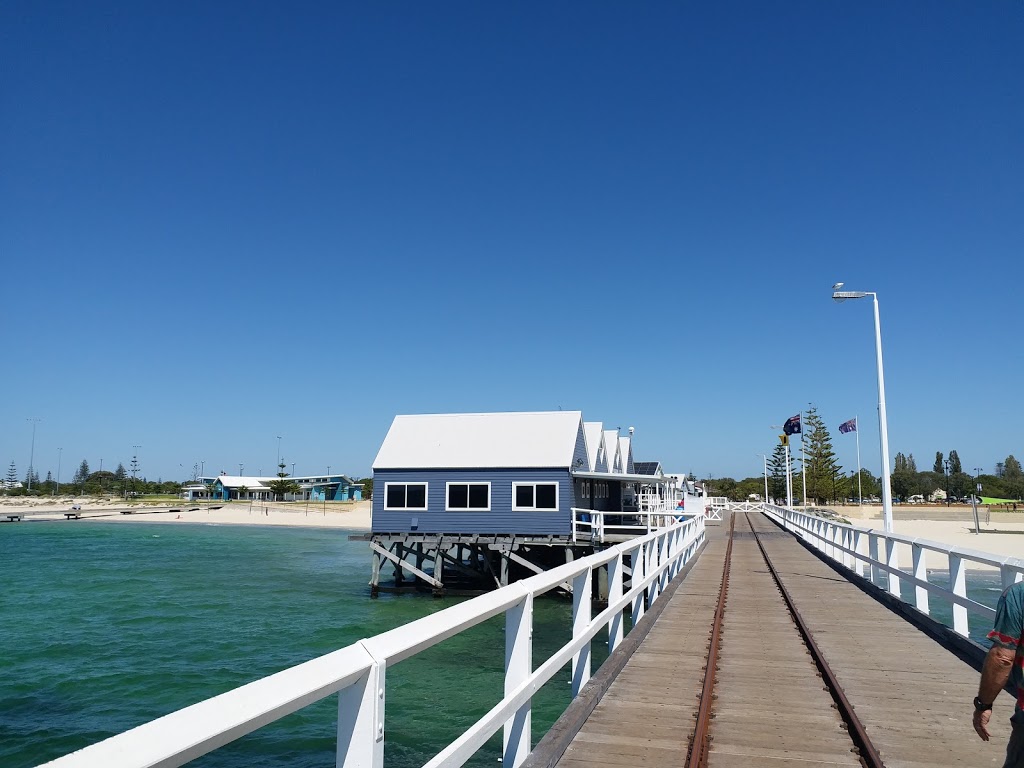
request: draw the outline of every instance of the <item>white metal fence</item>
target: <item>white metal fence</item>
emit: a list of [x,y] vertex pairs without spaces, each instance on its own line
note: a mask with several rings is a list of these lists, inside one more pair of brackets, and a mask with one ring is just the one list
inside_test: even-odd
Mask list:
[[[558,670],[571,662],[571,689],[574,698],[591,676],[591,641],[607,625],[609,652],[614,651],[624,637],[624,611],[630,611],[634,625],[704,541],[704,520],[698,516],[518,582],[196,704],[46,764],[54,768],[130,768],[179,766],[332,694],[338,693],[337,766],[379,768],[384,764],[386,668],[504,612],[506,625],[504,698],[425,766],[460,766],[503,727],[503,766],[519,766],[530,752],[531,698]],[[533,669],[532,613],[535,598],[567,581],[573,586],[572,639]],[[595,569],[607,568],[608,607],[593,617],[591,597]]]
[[[771,517],[859,577],[885,583],[887,591],[895,597],[913,606],[926,615],[930,614],[930,597],[943,601],[951,607],[953,631],[968,638],[969,614],[991,621],[995,613],[993,609],[968,597],[966,577],[967,566],[998,570],[1003,588],[1024,579],[1024,560],[956,547],[938,542],[844,524],[799,511],[772,505],[758,505]],[[948,568],[950,587],[945,587],[928,581],[928,560],[930,555],[933,559],[931,567],[939,569]],[[910,570],[902,570],[899,566],[901,548],[909,548],[912,565]],[[905,599],[901,593],[904,587],[913,588],[913,599]]]

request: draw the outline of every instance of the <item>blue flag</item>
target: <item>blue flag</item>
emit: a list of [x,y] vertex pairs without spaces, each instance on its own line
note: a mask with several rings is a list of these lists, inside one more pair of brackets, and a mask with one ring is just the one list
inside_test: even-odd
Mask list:
[[857,431],[856,417],[845,422],[839,426],[839,432],[844,434]]
[[783,428],[785,435],[801,434],[801,418],[799,413],[786,420]]

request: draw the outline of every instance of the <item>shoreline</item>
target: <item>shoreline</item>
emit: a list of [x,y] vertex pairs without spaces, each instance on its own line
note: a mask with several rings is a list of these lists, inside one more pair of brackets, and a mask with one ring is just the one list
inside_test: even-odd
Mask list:
[[[209,505],[183,502],[175,504],[148,505],[70,499],[53,504],[32,505],[0,503],[0,520],[6,520],[6,515],[21,514],[24,522],[47,522],[80,523],[91,521],[114,523],[146,522],[160,524],[188,523],[201,524],[276,527],[305,527],[345,529],[359,531],[369,531],[371,502],[312,502],[279,502],[268,504],[254,504],[234,502]],[[80,506],[78,519],[66,517],[74,505]]]

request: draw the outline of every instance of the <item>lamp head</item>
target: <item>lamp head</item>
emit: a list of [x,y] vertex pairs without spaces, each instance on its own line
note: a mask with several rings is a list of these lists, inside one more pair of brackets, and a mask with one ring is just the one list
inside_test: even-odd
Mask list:
[[858,291],[845,291],[835,290],[832,295],[832,298],[838,302],[842,302],[848,299],[857,299],[862,298],[868,295],[868,292]]
[[841,289],[843,287],[844,283],[842,282],[838,282],[833,285],[832,289],[833,291],[837,291]]

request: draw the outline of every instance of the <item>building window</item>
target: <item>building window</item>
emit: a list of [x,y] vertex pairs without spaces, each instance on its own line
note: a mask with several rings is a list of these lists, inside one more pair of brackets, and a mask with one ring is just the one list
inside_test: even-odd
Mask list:
[[446,509],[450,511],[467,510],[490,511],[490,482],[484,482],[468,483],[450,482],[446,484],[446,496],[447,502]]
[[513,511],[558,511],[558,484],[554,482],[534,483],[520,483],[514,482],[512,486],[513,496]]
[[427,483],[385,483],[385,491],[384,510],[412,510],[425,511],[427,507]]

